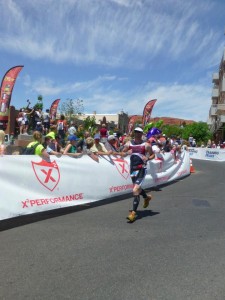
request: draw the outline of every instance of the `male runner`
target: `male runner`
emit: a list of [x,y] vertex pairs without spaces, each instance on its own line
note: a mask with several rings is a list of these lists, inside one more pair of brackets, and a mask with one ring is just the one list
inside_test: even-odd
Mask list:
[[130,222],[136,221],[137,213],[136,213],[140,200],[140,195],[143,195],[144,201],[143,208],[147,208],[152,197],[151,194],[147,195],[144,189],[141,188],[141,186],[144,181],[147,171],[147,161],[153,159],[154,159],[155,155],[152,150],[152,148],[150,144],[142,140],[143,129],[139,127],[134,129],[134,139],[126,143],[124,147],[123,152],[128,152],[126,153],[131,154],[130,159],[130,174],[132,181],[134,185],[133,190],[134,199],[133,204],[133,208],[130,212],[127,218]]

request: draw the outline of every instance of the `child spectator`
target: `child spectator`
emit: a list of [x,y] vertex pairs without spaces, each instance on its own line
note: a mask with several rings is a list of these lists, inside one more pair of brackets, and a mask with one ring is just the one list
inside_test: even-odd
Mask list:
[[78,150],[76,146],[76,142],[79,140],[75,135],[67,137],[69,138],[69,142],[66,147],[63,153],[64,154],[68,154],[69,156],[76,157],[81,157],[82,155],[82,153],[78,153]]

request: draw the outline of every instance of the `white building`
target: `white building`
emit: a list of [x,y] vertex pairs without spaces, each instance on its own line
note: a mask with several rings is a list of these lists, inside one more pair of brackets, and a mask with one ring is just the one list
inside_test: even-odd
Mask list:
[[98,114],[96,111],[91,114],[85,114],[77,115],[76,118],[81,121],[87,118],[88,117],[95,117],[96,122],[100,127],[102,124],[106,124],[108,130],[112,130],[115,128],[117,128],[123,133],[127,131],[128,124],[129,118],[127,113],[124,113],[122,110],[120,113],[116,114],[106,114],[108,113],[102,114]]
[[213,87],[212,88],[212,103],[209,112],[209,117],[207,122],[209,126],[210,130],[213,134],[216,141],[216,142],[223,141],[225,140],[225,48],[223,54],[221,61],[218,72],[217,73],[213,73],[212,78]]

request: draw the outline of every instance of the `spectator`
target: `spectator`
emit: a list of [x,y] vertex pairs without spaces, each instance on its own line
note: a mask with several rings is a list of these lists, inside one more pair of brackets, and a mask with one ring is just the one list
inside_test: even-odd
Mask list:
[[81,150],[81,151],[85,151],[87,147],[86,142],[86,140],[89,136],[90,138],[90,133],[89,131],[85,131],[84,134],[84,138],[80,139],[77,144],[77,148]]
[[159,139],[161,144],[164,146],[166,143],[167,139],[166,134],[162,134]]
[[81,157],[82,155],[82,153],[78,153],[78,150],[76,146],[76,141],[77,143],[78,139],[75,135],[68,137],[69,141],[69,142],[64,150],[63,154],[66,154],[73,157]]
[[197,146],[196,141],[194,138],[192,142],[192,147],[196,147]]
[[54,146],[52,141],[51,148],[55,151],[61,153],[63,153],[62,149],[62,145],[60,143],[58,135],[57,135],[53,130],[49,132],[46,136],[46,137],[50,137],[53,141],[54,139]]
[[123,145],[124,144],[124,140],[127,136],[127,134],[125,133],[119,137],[120,144]]
[[170,142],[172,147],[176,142],[176,137],[177,136],[171,135]]
[[192,144],[194,139],[192,135],[189,135],[189,140],[188,138],[189,146],[192,147],[194,146]]
[[48,154],[51,155],[61,156],[61,153],[57,152],[55,149],[55,139],[54,139],[50,136],[46,136],[45,139],[43,146],[44,146]]
[[20,109],[16,120],[17,120],[17,121],[19,128],[20,135],[24,134],[23,133],[24,128],[23,119],[23,109]]
[[67,130],[67,120],[66,122],[65,117],[63,114],[59,117],[61,118],[57,121],[57,132],[60,139],[60,142],[64,148],[65,144],[65,134]]
[[4,155],[5,151],[5,144],[4,146],[5,138],[5,132],[2,130],[0,130],[0,156]]
[[35,131],[39,131],[41,134],[43,131],[43,126],[41,121],[36,123]]
[[171,140],[167,139],[164,146],[163,145],[162,151],[165,152],[170,152],[172,149],[170,142],[170,141]]
[[55,150],[58,152],[63,153],[64,149],[63,151],[63,146],[61,145],[59,136],[56,134],[55,137]]
[[32,114],[34,111],[35,110],[32,110],[29,112],[22,110],[22,116],[23,130],[23,134],[28,135],[28,127],[29,123],[28,116]]
[[124,137],[124,138],[122,143],[120,147],[120,150],[123,151],[123,149],[126,143],[132,139],[131,136],[127,135]]
[[4,122],[0,120],[0,130],[4,130]]
[[206,146],[208,148],[212,148],[212,143],[210,139],[209,139]]
[[174,157],[175,162],[176,161],[180,158],[181,150],[181,145],[178,145],[178,143],[176,143],[172,145],[172,148],[170,152]]
[[212,148],[216,148],[216,145],[214,141],[212,141],[211,149]]
[[92,151],[91,150],[92,146],[93,148],[94,143],[94,139],[92,137],[88,137],[85,141],[86,146],[87,148],[87,152],[86,152],[88,156],[89,156],[94,160],[98,162],[99,160],[98,156],[97,155],[97,151],[96,153]]
[[69,136],[75,135],[77,131],[75,125],[73,121],[72,120],[70,127],[68,128],[68,132]]
[[[182,143],[181,137],[179,135],[176,139],[176,143],[178,143],[178,145],[181,145]],[[195,140],[196,139],[192,140],[195,141]]]
[[89,149],[93,152],[99,155],[110,155],[112,154],[112,150],[108,151],[107,150],[104,145],[104,144],[100,142],[100,136],[99,134],[95,134],[94,139],[94,145]]
[[119,150],[119,148],[117,144],[117,140],[116,142],[117,138],[113,135],[109,135],[107,139],[107,142],[105,143],[105,147],[107,151],[112,151],[114,155],[115,154],[118,154]]
[[37,131],[34,131],[33,136],[33,141],[27,145],[27,148],[29,148],[33,146],[38,143],[38,145],[35,149],[35,155],[38,155],[42,157],[43,159],[48,160],[49,160],[49,155],[46,150],[42,144],[42,136],[41,132]]
[[102,124],[102,126],[99,132],[100,132],[101,143],[105,144],[107,140],[108,132],[106,126],[106,124]]
[[225,148],[225,142],[223,142],[220,144],[220,148],[223,149]]
[[114,132],[116,136],[118,139],[119,140],[122,135],[121,130],[120,132],[119,128],[116,127],[114,130],[116,130]]
[[34,122],[33,127],[35,131],[37,127],[39,129],[38,131],[42,132],[42,113],[41,109],[35,108],[33,120],[34,120]]
[[48,134],[49,130],[50,132],[50,111],[49,109],[45,109],[47,110],[43,113],[42,118],[43,116],[43,130],[45,135]]

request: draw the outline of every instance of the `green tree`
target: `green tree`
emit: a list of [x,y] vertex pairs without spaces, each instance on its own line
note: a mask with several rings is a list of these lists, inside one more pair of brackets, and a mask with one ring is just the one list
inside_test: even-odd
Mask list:
[[158,120],[158,121],[154,123],[155,122],[151,122],[145,125],[144,130],[145,134],[146,133],[151,129],[154,127],[155,128],[157,128],[161,130],[161,129],[163,125],[163,120]]
[[84,133],[85,131],[89,131],[91,135],[91,136],[95,136],[94,135],[97,131],[97,126],[95,116],[90,117],[89,115],[88,117],[83,120],[83,124],[78,126],[77,135],[78,137],[82,137],[82,138],[84,137]]
[[66,118],[70,121],[76,117],[76,115],[78,115],[82,114],[84,109],[83,104],[83,100],[79,99],[73,100],[75,99],[66,99],[61,105],[60,109],[61,113],[65,114]]
[[200,145],[203,141],[203,143],[207,143],[208,139],[212,139],[212,135],[210,131],[209,130],[207,123],[203,122],[197,122],[185,126],[183,129],[183,131],[182,135],[183,139],[188,140],[189,136],[191,136],[195,138],[198,145]]
[[182,136],[183,128],[177,125],[163,125],[161,129],[164,134],[166,134],[166,136],[171,137],[172,135],[177,136]]

